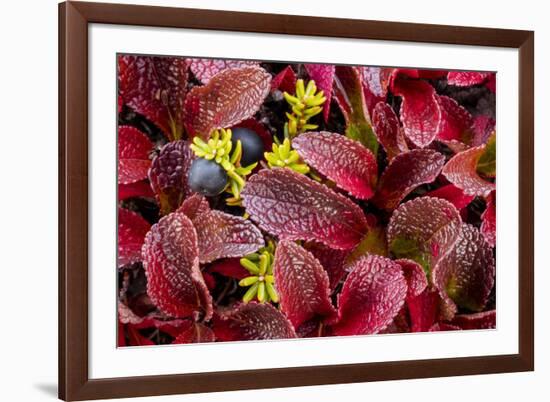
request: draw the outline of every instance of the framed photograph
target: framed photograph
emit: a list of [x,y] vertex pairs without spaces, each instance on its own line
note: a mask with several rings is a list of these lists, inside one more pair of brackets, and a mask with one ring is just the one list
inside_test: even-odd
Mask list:
[[66,400],[96,399],[524,371],[534,368],[533,263],[533,185],[534,33],[525,31],[127,5],[68,2],[60,4],[59,121],[59,398]]

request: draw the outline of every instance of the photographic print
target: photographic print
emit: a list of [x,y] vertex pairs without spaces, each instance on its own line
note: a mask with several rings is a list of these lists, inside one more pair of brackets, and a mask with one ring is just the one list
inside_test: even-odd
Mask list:
[[118,347],[134,346],[490,329],[496,328],[496,115],[495,111],[496,73],[488,72],[213,59],[118,54],[118,132],[104,135],[118,135],[118,222]]

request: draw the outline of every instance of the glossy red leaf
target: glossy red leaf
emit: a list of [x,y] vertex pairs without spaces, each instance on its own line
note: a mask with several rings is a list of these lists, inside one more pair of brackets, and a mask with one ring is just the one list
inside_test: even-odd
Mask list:
[[257,111],[270,91],[271,75],[259,67],[242,67],[244,68],[227,69],[212,77],[206,85],[194,87],[188,94],[185,101],[185,126],[190,136],[200,135],[204,140],[209,137],[212,130],[234,126],[238,123],[253,116]]
[[387,104],[383,102],[377,103],[372,112],[372,126],[379,142],[383,147],[386,153],[387,158],[390,161],[398,155],[409,150],[404,135],[403,131],[400,125],[399,120],[392,108]]
[[118,208],[118,266],[120,267],[137,262],[141,261],[141,250],[145,237],[151,226],[142,216],[135,212],[122,208]]
[[419,147],[424,147],[428,145],[436,138],[441,118],[441,109],[434,89],[431,85],[424,81],[404,78],[396,78],[393,83],[393,90],[395,95],[402,97],[400,117],[403,124],[405,134],[413,143]]
[[259,62],[255,61],[236,60],[224,59],[207,59],[195,58],[190,60],[190,68],[196,78],[204,84],[208,83],[212,77],[224,70],[231,69],[254,66],[259,65]]
[[495,184],[480,177],[476,170],[478,162],[485,150],[485,145],[481,145],[464,151],[457,154],[447,162],[442,171],[443,175],[453,184],[457,187],[463,190],[465,194],[476,196],[488,196],[490,192],[495,189]]
[[347,272],[345,268],[345,260],[348,254],[348,250],[339,250],[328,247],[321,243],[315,242],[307,242],[304,246],[305,249],[312,253],[315,258],[319,261],[327,273],[329,278],[329,286],[331,291],[333,291],[343,278]]
[[407,307],[408,309],[412,332],[425,332],[430,330],[438,318],[439,312],[440,298],[437,291],[433,291],[428,288],[426,288],[423,292],[416,296],[407,299]]
[[382,334],[390,334],[403,333],[407,333],[411,332],[406,306],[404,305],[399,312],[395,317],[391,323],[383,330],[378,333]]
[[183,201],[183,202],[177,210],[177,212],[184,213],[187,217],[193,221],[198,215],[203,214],[210,211],[210,207],[206,198],[200,194],[195,193]]
[[399,259],[395,261],[401,266],[405,279],[406,279],[408,288],[407,293],[407,299],[415,297],[422,293],[426,289],[428,285],[428,280],[426,275],[423,269],[419,264],[414,261],[406,259]]
[[185,141],[176,141],[167,144],[162,148],[159,154],[153,161],[149,173],[149,178],[152,188],[155,193],[160,206],[161,213],[164,215],[176,210],[181,205],[182,201],[192,193],[187,181],[190,167],[195,157],[187,142]]
[[291,66],[287,66],[282,70],[272,79],[271,86],[272,91],[276,90],[285,91],[291,94],[295,92],[297,78],[295,73]]
[[314,319],[330,319],[337,314],[330,300],[329,278],[319,261],[308,251],[294,242],[282,240],[278,243],[275,254],[273,270],[276,287],[280,297],[280,309],[297,329],[305,322]]
[[208,272],[213,273],[217,273],[224,276],[240,280],[251,275],[240,263],[240,258],[228,258],[224,259],[218,260],[213,263],[207,268]]
[[296,334],[289,320],[279,311],[269,303],[262,303],[251,302],[246,304],[240,304],[233,308],[215,315],[213,323],[213,330],[218,341],[234,341],[257,340],[280,339],[296,338]]
[[185,214],[175,212],[160,219],[147,234],[142,251],[143,263],[147,277],[147,292],[154,304],[167,315],[178,318],[182,318],[191,316],[197,320],[202,314],[207,321],[212,316],[212,300],[200,271],[197,235],[193,224]]
[[376,195],[373,201],[378,207],[389,210],[395,209],[400,202],[412,191],[421,184],[430,183],[435,180],[441,171],[445,162],[445,157],[436,151],[427,149],[416,149],[396,156],[385,170],[381,177]]
[[462,210],[464,208],[475,198],[474,196],[465,194],[461,189],[457,187],[452,184],[448,184],[438,188],[426,194],[426,196],[434,197],[444,199],[448,201],[454,205],[458,210]]
[[155,194],[154,194],[148,181],[146,180],[140,181],[128,184],[118,184],[118,197],[119,201],[135,197],[139,197],[154,198]]
[[151,142],[146,135],[134,127],[126,126],[119,126],[118,131],[118,184],[128,184],[137,182],[146,178],[151,162],[149,155],[152,150],[153,146]]
[[465,108],[461,106],[452,98],[445,96],[437,96],[436,98],[439,104],[441,111],[441,118],[438,129],[437,138],[444,141],[457,140],[466,143],[470,142],[472,134],[471,129],[473,123],[473,119],[470,113]]
[[198,343],[215,342],[215,337],[214,332],[208,327],[203,324],[195,322],[188,320],[180,333],[176,337],[172,343],[173,344],[183,344]]
[[359,67],[360,75],[361,73],[364,94],[367,107],[370,117],[376,104],[382,101],[385,101],[387,95],[388,87],[393,69],[380,67]]
[[336,183],[336,185],[358,198],[363,199],[369,199],[373,195],[376,184],[378,169],[376,159],[372,152],[361,144],[340,134],[325,132],[307,132],[293,139],[292,146],[306,163]]
[[472,329],[496,329],[496,310],[490,310],[488,311],[471,314],[464,314],[456,315],[453,320],[451,324],[459,327],[465,330]]
[[488,244],[494,247],[496,244],[496,192],[492,192],[489,196],[487,200],[487,204],[486,209],[481,216],[482,222],[480,229],[481,232]]
[[329,114],[332,95],[333,81],[334,83],[335,66],[327,64],[303,64],[310,78],[315,81],[316,85],[318,89],[323,91],[326,98],[323,108],[323,115],[325,122],[328,122],[328,118]]
[[387,258],[374,255],[370,255],[361,258],[356,262],[344,283],[342,291],[338,299],[338,310],[339,322],[332,328],[335,335],[356,335],[375,334],[385,329],[394,319],[399,312],[404,303],[407,291],[407,284],[402,272],[400,265]]
[[265,169],[250,177],[242,193],[243,203],[247,212],[256,223],[264,230],[272,234],[288,240],[316,240],[336,249],[350,249],[358,243],[367,229],[367,222],[362,210],[354,203],[347,198],[331,190],[327,187],[287,168]]
[[490,73],[479,72],[457,71],[450,71],[447,75],[447,80],[449,85],[464,86],[478,85],[484,82],[488,77]]
[[420,197],[402,204],[394,211],[390,219],[387,230],[387,237],[389,248],[393,255],[398,258],[407,258],[412,259],[421,264],[426,271],[435,265],[454,245],[459,235],[461,228],[461,218],[455,207],[446,200],[430,197]]
[[212,210],[196,216],[193,222],[195,226],[198,238],[199,256],[200,263],[208,263],[221,258],[236,257],[242,257],[245,255],[256,252],[260,247],[264,246],[264,239],[259,229],[251,222],[241,217],[232,215],[216,210]]
[[175,57],[156,57],[124,55],[118,57],[119,75],[119,92],[125,104],[151,121],[161,128],[167,137],[172,140],[181,138],[183,127],[182,120],[183,104],[187,90],[188,75],[187,70],[188,65],[186,59]]
[[472,130],[474,135],[472,141],[471,146],[477,146],[486,144],[489,138],[495,130],[496,125],[496,121],[490,117],[485,115],[478,115],[473,119]]
[[187,327],[190,320],[172,319],[167,320],[161,319],[152,314],[142,317],[137,316],[130,308],[119,301],[118,306],[118,321],[120,323],[137,330],[155,328],[173,337],[180,333],[182,328]]
[[442,258],[432,271],[433,282],[439,291],[441,297],[452,310],[457,311],[453,306],[454,302],[460,307],[475,311],[480,311],[485,307],[495,281],[495,262],[491,246],[485,240],[477,228],[468,224],[463,224],[459,237],[452,250]]

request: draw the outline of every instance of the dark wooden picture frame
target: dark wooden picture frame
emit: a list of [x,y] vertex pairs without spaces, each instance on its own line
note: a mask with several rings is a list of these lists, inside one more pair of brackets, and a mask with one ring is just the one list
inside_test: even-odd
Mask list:
[[[237,390],[434,377],[526,371],[534,370],[534,148],[534,32],[527,31],[340,19],[129,5],[67,2],[59,5],[59,395],[63,400],[75,400]],[[91,23],[200,29],[400,41],[502,47],[519,49],[519,229],[519,354],[506,355],[289,368],[103,379],[89,379],[88,370],[88,28]]]

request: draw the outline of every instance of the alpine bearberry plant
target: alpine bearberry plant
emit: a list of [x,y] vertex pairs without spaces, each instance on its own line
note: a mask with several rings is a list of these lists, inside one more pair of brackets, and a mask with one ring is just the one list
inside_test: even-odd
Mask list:
[[128,346],[458,330],[495,328],[496,317],[495,293],[496,193],[495,74],[489,73],[311,64],[287,64],[250,61],[120,55],[118,61],[118,288],[119,346]]

